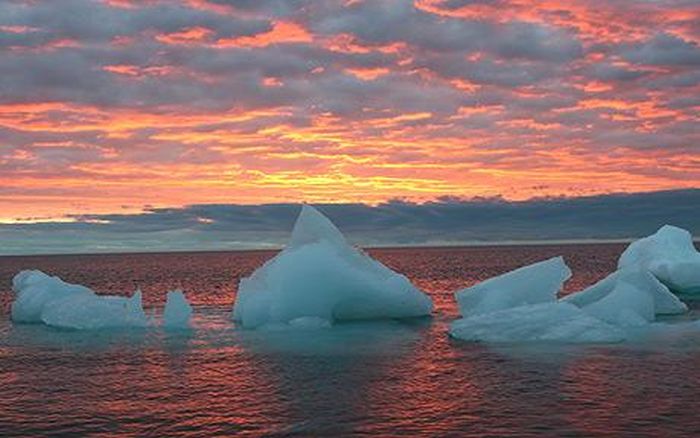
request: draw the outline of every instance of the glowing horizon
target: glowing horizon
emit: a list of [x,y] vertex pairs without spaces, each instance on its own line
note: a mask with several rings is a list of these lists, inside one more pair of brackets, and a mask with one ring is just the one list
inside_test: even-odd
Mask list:
[[500,197],[510,200],[549,197],[641,192],[700,187],[700,98],[700,5],[672,0],[627,4],[590,0],[527,2],[521,0],[453,1],[449,0],[308,2],[197,0],[136,2],[127,0],[71,0],[65,3],[16,1],[0,4],[0,223],[69,220],[68,215],[143,211],[147,208],[219,203],[252,204],[284,202],[378,203],[397,198],[420,203],[444,197]]

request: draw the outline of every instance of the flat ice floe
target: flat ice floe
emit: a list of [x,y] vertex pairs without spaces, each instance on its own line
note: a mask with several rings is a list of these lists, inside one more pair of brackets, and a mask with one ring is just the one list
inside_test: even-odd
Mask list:
[[692,236],[688,231],[674,226],[665,225],[652,235],[636,241],[629,245],[619,259],[618,268],[623,269],[633,268],[638,269],[645,269],[654,274],[657,278],[674,292],[684,294],[695,294],[700,293],[700,254],[693,245]]
[[143,327],[147,325],[147,319],[142,307],[141,291],[136,291],[132,297],[108,296],[99,296],[85,286],[67,283],[57,277],[52,277],[40,271],[22,271],[13,278],[13,290],[17,296],[11,307],[12,321],[28,323],[42,323],[54,327],[83,330],[92,329],[126,327]]
[[246,328],[252,328],[284,324],[288,327],[326,327],[335,321],[344,320],[414,317],[428,315],[432,312],[432,303],[429,297],[419,290],[404,276],[393,271],[360,250],[351,246],[337,228],[315,208],[304,205],[294,227],[290,241],[285,249],[248,277],[241,280],[233,311],[233,318]]
[[526,266],[484,281],[474,286],[458,291],[456,297],[462,317],[497,311],[530,304],[535,304],[555,301],[557,294],[566,280],[571,277],[571,272],[562,257],[556,257]]

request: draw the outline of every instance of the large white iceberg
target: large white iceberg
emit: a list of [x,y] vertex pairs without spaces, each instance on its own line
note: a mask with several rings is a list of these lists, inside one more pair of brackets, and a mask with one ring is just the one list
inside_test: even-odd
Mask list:
[[324,326],[338,320],[415,317],[431,314],[432,303],[429,297],[416,288],[406,277],[393,271],[361,251],[349,245],[342,234],[329,220],[313,207],[304,205],[294,227],[290,241],[285,249],[248,277],[241,280],[233,311],[233,318],[247,328],[253,328],[268,325],[288,324],[293,321],[314,321],[314,326]]
[[163,326],[168,329],[188,328],[192,312],[192,308],[181,290],[175,290],[167,293],[166,303],[163,315]]
[[521,306],[555,301],[558,292],[566,280],[571,276],[571,272],[562,257],[556,257],[526,266],[493,278],[489,279],[474,286],[458,291],[456,297],[459,307],[461,316],[468,316],[482,314]]
[[654,315],[661,315],[682,314],[688,310],[687,306],[653,275],[647,271],[636,269],[625,269],[614,272],[593,285],[579,292],[562,297],[562,301],[568,302],[579,307],[585,307],[593,304],[605,298],[617,289],[618,283],[624,283],[634,287],[638,296],[650,294],[653,300],[653,309]]
[[631,268],[648,270],[652,273],[663,283],[675,292],[690,294],[700,293],[700,255],[693,244],[692,235],[686,230],[673,226],[665,225],[652,235],[631,243],[621,256],[618,263],[618,268],[623,269]]
[[620,342],[625,339],[624,333],[614,326],[589,315],[572,304],[560,302],[549,302],[532,305],[525,305],[473,316],[454,321],[450,328],[450,335],[461,340],[476,342],[499,343],[553,342],[570,343],[611,343]]
[[14,322],[43,323],[50,326],[79,330],[124,327],[143,327],[147,325],[147,318],[143,310],[141,292],[137,291],[132,297],[108,296],[100,296],[84,286],[67,283],[57,277],[49,276],[40,271],[22,271],[13,278],[13,290],[17,296],[12,305],[11,315]]

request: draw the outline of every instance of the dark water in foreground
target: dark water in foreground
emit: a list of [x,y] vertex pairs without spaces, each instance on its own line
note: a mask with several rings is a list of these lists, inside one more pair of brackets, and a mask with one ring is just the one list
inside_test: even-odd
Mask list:
[[[566,290],[578,290],[611,272],[623,247],[618,245],[552,246],[375,250],[370,253],[394,269],[405,274],[433,297],[437,308],[433,319],[341,324],[330,330],[292,333],[241,331],[228,320],[238,279],[249,273],[274,253],[254,252],[28,257],[0,257],[0,294],[4,308],[0,317],[0,436],[58,434],[74,436],[201,436],[205,435],[328,436],[360,435],[457,436],[700,436],[700,334],[670,337],[645,343],[607,346],[491,346],[461,343],[447,338],[447,325],[458,313],[452,297],[454,290],[535,261],[562,253],[575,273]],[[146,307],[163,305],[164,291],[181,286],[196,307],[193,331],[167,334],[160,330],[81,333],[53,330],[42,326],[10,324],[8,315],[10,280],[15,271],[35,267],[104,293],[131,293],[136,286],[143,288]],[[700,318],[699,303],[691,303],[693,318]]]

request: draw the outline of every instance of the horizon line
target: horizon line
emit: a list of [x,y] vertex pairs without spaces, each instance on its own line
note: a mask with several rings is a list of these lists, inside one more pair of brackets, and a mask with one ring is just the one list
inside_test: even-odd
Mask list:
[[[353,245],[351,246],[365,250],[420,249],[448,249],[519,246],[549,246],[629,244],[639,239],[637,236],[628,238],[594,239],[556,239],[522,240],[480,241],[466,242],[438,242],[422,244]],[[226,249],[222,248],[206,249],[177,249],[143,250],[72,252],[57,253],[53,252],[20,253],[8,254],[0,253],[0,258],[19,257],[49,257],[72,256],[143,255],[202,253],[253,252],[282,251],[287,245],[283,245],[234,248]],[[693,242],[700,244],[700,236],[693,236]]]

